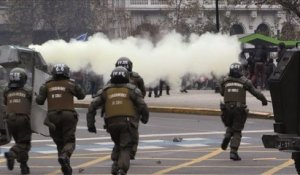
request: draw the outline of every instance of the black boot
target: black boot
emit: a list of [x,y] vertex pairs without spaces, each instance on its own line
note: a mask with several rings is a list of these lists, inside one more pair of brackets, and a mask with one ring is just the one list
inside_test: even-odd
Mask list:
[[230,154],[230,159],[236,161],[240,161],[241,159],[241,157],[239,156],[237,152],[235,152],[231,151]]
[[22,163],[20,164],[21,174],[23,175],[30,174],[30,169],[25,161],[24,163]]
[[126,172],[124,170],[120,169],[119,169],[117,173],[117,175],[126,175]]
[[7,168],[10,170],[13,170],[14,168],[15,159],[12,152],[5,152],[4,155],[6,159],[7,164]]
[[65,174],[63,175],[72,175],[72,169],[70,165],[70,161],[68,157],[59,157],[58,162],[60,163],[62,172]]
[[118,166],[116,161],[114,161],[111,168],[111,174],[113,175],[117,175],[118,171]]
[[226,150],[231,139],[231,137],[224,137],[224,138],[221,145],[222,150]]

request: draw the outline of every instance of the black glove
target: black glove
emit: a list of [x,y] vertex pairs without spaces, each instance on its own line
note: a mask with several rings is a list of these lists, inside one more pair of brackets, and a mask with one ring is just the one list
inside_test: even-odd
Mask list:
[[96,127],[94,125],[92,126],[88,126],[88,132],[93,133],[97,133]]
[[141,117],[141,119],[140,119],[143,124],[147,124],[148,123],[148,119],[145,117]]
[[269,103],[266,101],[262,101],[262,105],[265,106]]

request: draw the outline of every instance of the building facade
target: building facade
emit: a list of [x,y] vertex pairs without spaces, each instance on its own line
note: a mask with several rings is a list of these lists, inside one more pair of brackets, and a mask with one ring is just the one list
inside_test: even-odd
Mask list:
[[[190,29],[186,31],[200,33],[196,30],[207,30],[202,26],[209,23],[213,29],[216,25],[216,9],[215,0],[136,0],[111,0],[99,2],[106,2],[107,7],[110,8],[109,14],[106,13],[107,19],[107,24],[97,26],[95,32],[99,31],[105,33],[111,38],[126,37],[130,35],[139,34],[140,30],[151,28],[155,31],[166,29],[174,29],[174,26],[178,26],[180,22]],[[237,34],[245,34],[257,32],[272,36],[276,36],[279,35],[286,20],[286,15],[280,5],[255,5],[254,1],[250,3],[244,3],[243,0],[219,0],[220,27],[220,31],[224,33]],[[0,44],[6,44],[12,32],[7,24],[7,17],[6,19],[7,8],[5,4],[7,4],[8,0],[0,0]],[[43,28],[33,28],[33,32],[39,34],[39,32],[44,33]],[[91,10],[93,8],[91,4],[90,6]],[[105,29],[102,29],[104,25]]]
[[[257,32],[261,32],[270,35],[275,35],[279,34],[286,19],[285,13],[279,5],[255,5],[255,2],[250,3],[243,3],[243,1],[227,0],[219,0],[220,28],[229,28],[229,33],[234,34],[244,34]],[[132,26],[135,27],[144,23],[150,23],[160,25],[165,21],[170,19],[172,15],[167,12],[176,11],[179,7],[179,0],[177,0],[177,3],[170,4],[168,0],[115,0],[118,4],[122,4],[130,12],[132,20]],[[196,17],[198,19],[191,20],[191,22],[199,21],[206,22],[211,22],[215,24],[216,18],[216,7],[215,0],[196,0],[196,4],[194,0],[184,0],[180,6],[182,8],[189,3],[193,3],[199,6]],[[231,24],[227,24],[229,20]],[[164,15],[167,13],[170,15]]]

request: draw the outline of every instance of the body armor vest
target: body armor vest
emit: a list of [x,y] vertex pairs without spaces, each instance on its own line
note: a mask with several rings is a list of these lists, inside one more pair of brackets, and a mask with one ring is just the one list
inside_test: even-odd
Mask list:
[[224,102],[227,103],[237,103],[246,104],[246,91],[243,84],[239,82],[238,82],[229,81],[224,84]]
[[123,88],[110,88],[106,91],[107,95],[107,99],[105,105],[106,117],[108,118],[118,116],[127,116],[134,117],[135,115],[135,109],[133,104],[129,96],[129,89],[125,88],[121,87]]
[[7,101],[6,112],[9,113],[25,114],[29,115],[30,113],[31,107],[31,103],[29,99],[27,97],[27,93],[26,91],[22,89],[17,89],[19,90],[12,90],[7,93]]
[[74,110],[74,100],[73,95],[70,90],[72,87],[72,85],[69,80],[61,80],[59,81],[51,81],[46,84],[48,92],[47,95],[48,109],[49,111],[56,110]]

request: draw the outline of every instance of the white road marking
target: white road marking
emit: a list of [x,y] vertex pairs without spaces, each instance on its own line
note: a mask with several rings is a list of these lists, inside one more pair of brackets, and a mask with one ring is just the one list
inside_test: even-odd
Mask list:
[[177,146],[190,148],[191,147],[202,147],[207,146],[209,145],[203,144],[197,143],[199,144],[174,144]]
[[85,149],[83,150],[94,151],[110,151],[113,149],[109,148],[91,148],[89,149]]
[[161,143],[165,141],[163,140],[142,140],[138,142],[142,143]]
[[152,149],[161,149],[165,147],[153,146],[138,146],[138,150]]
[[[159,137],[176,136],[184,136],[201,135],[210,135],[223,134],[226,132],[224,131],[215,131],[213,132],[200,132],[182,133],[174,133],[156,134],[148,134],[140,135],[140,138],[144,138]],[[96,137],[80,138],[76,138],[76,141],[81,141],[98,140],[103,140],[112,139],[108,136],[106,137]],[[243,134],[248,133],[273,133],[273,130],[251,130],[247,131],[243,131]],[[35,143],[52,142],[54,141],[51,139],[46,139],[44,140],[33,140],[30,142]]]
[[37,153],[46,154],[57,153],[57,150],[46,150],[44,151],[33,151]]

